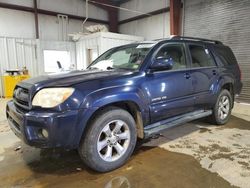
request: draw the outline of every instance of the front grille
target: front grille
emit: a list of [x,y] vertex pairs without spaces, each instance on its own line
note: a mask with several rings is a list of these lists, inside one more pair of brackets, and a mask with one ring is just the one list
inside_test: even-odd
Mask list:
[[8,116],[8,119],[18,131],[22,130],[20,129],[20,125],[10,116]]
[[13,95],[15,105],[18,107],[24,109],[22,110],[26,110],[30,109],[30,97],[29,90],[25,88],[21,87],[16,87],[14,91],[14,97]]
[[29,102],[23,101],[16,98],[15,99],[17,102],[18,103],[25,106],[29,106]]

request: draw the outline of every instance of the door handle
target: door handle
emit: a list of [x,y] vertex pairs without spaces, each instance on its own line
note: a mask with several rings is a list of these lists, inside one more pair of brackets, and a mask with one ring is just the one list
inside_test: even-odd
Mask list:
[[216,70],[212,70],[213,75],[216,75],[217,74]]
[[184,77],[187,79],[188,79],[192,76],[188,73],[184,73]]

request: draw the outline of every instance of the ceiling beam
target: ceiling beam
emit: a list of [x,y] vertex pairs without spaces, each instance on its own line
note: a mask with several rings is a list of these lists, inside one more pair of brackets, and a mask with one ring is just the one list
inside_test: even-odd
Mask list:
[[0,8],[4,8],[16,10],[25,11],[30,12],[34,12],[34,9],[31,7],[22,6],[13,4],[3,3],[0,2]]
[[170,11],[170,7],[166,7],[166,8],[159,9],[148,13],[146,13],[142,15],[137,16],[123,20],[118,23],[119,25],[127,23],[138,20],[142,19],[156,15],[168,12]]
[[[82,17],[82,16],[75,15],[64,13],[56,12],[47,10],[39,9],[38,8],[38,13],[41,14],[53,16],[58,16],[56,15],[61,14],[67,16],[68,16],[69,19],[81,20],[82,21],[86,19],[86,17]],[[109,24],[109,21],[103,20],[92,18],[88,18],[88,21],[98,23],[105,24]]]
[[[59,12],[52,11],[41,9],[37,9],[37,13],[40,14],[52,16],[58,16],[56,15],[61,14],[67,16],[68,16],[69,19],[81,20],[81,21],[85,20],[86,17],[82,17],[82,16],[75,15]],[[35,12],[34,8],[30,7],[23,6],[11,4],[4,3],[0,3],[0,8],[5,8],[15,10],[24,11],[33,13]],[[88,21],[103,24],[109,24],[109,21],[103,20],[92,18],[88,18]]]

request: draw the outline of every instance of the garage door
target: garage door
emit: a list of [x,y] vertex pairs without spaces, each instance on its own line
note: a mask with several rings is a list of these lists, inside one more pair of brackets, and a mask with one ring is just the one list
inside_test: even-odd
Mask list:
[[231,0],[185,0],[184,7],[185,7],[184,20],[184,36],[189,36],[206,38],[220,40],[225,44],[230,46],[235,54],[238,61],[240,65],[242,72],[243,82],[244,86],[241,94],[237,99],[241,101],[250,103],[250,18],[250,0],[237,0],[239,1]]

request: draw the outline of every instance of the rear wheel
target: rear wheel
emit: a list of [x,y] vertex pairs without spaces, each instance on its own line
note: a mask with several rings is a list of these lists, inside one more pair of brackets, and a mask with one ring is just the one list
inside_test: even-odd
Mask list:
[[211,117],[212,119],[212,123],[214,123],[218,125],[222,125],[227,123],[231,115],[232,106],[233,101],[231,93],[227,90],[222,90],[219,95],[217,99],[216,103],[213,109],[213,113]]
[[94,118],[81,142],[79,149],[79,153],[82,159],[86,165],[95,170],[100,172],[104,172],[112,170],[117,168],[123,165],[128,159],[132,153],[136,144],[136,135],[135,122],[132,116],[126,111],[122,109],[114,107],[109,107],[101,112]]

